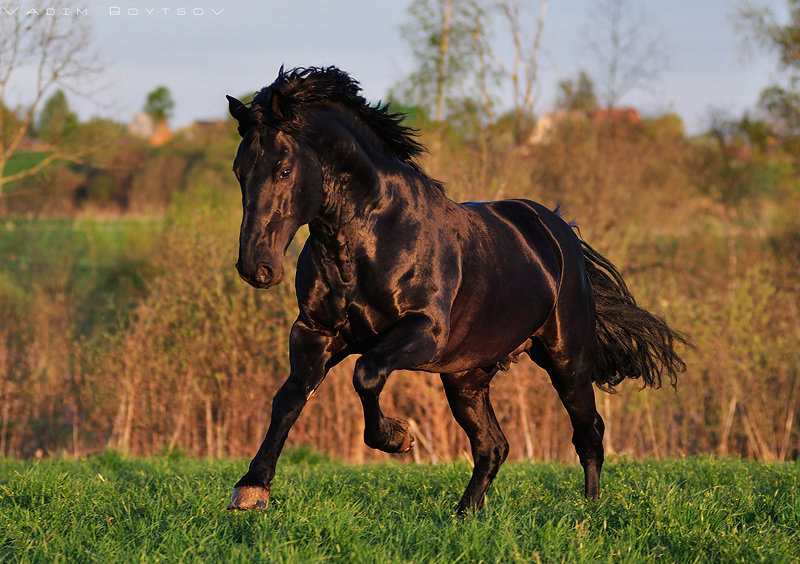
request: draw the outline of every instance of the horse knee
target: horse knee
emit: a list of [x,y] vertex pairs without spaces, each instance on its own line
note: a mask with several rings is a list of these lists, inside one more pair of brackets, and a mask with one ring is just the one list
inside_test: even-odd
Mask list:
[[272,417],[283,417],[291,413],[298,412],[302,409],[306,401],[306,396],[302,387],[295,384],[287,380],[276,393],[273,398],[272,405]]

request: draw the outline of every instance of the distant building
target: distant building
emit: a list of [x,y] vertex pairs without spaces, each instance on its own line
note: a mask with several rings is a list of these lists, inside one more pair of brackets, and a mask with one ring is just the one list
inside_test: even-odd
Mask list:
[[194,120],[184,131],[189,140],[206,140],[215,138],[228,133],[232,130],[232,125],[226,120],[219,119],[217,120]]
[[544,113],[537,121],[528,140],[528,145],[537,145],[549,142],[556,130],[567,125],[575,125],[590,122],[596,125],[633,126],[640,124],[642,120],[636,109],[632,108],[595,108],[588,111],[562,109]]
[[17,148],[18,151],[49,151],[53,150],[53,146],[36,138],[24,137],[20,142]]
[[127,132],[132,136],[144,139],[149,139],[153,134],[155,129],[154,122],[151,116],[143,112],[136,113],[128,125]]
[[172,139],[172,134],[166,121],[166,119],[161,119],[156,123],[154,131],[149,140],[149,144],[154,147],[161,147]]
[[576,123],[586,121],[586,116],[585,112],[577,110],[569,110],[561,108],[554,111],[544,113],[537,121],[533,129],[529,138],[528,143],[532,145],[538,145],[549,141],[554,131],[561,126],[571,123]]
[[608,109],[600,108],[596,108],[588,111],[590,119],[595,123],[608,124],[615,124],[636,125],[641,123],[641,118],[635,108],[612,108]]
[[162,119],[157,122],[148,114],[143,112],[139,112],[132,119],[127,128],[128,133],[132,136],[147,140],[150,145],[154,147],[159,147],[169,142],[172,138],[172,134],[165,119]]

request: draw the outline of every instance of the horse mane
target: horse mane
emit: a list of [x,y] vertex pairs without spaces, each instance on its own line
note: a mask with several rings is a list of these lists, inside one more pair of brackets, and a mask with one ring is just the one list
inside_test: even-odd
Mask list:
[[290,133],[307,133],[307,124],[302,112],[304,108],[324,106],[337,106],[350,112],[383,144],[385,152],[411,167],[442,191],[442,184],[426,175],[416,159],[427,150],[417,139],[417,130],[402,124],[406,114],[390,112],[389,103],[372,105],[362,96],[359,82],[335,66],[323,67],[299,67],[285,71],[282,66],[276,79],[273,83],[257,92],[250,106],[250,120],[240,124],[240,134],[253,125],[270,127]]

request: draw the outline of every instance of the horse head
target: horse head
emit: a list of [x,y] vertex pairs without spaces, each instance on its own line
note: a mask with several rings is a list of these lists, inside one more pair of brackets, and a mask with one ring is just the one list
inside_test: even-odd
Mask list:
[[310,222],[319,212],[322,202],[322,168],[315,154],[303,140],[275,127],[275,119],[289,109],[280,107],[277,94],[273,99],[270,115],[266,116],[266,109],[261,107],[249,107],[235,98],[228,96],[230,113],[237,120],[242,138],[234,163],[233,170],[240,184],[242,195],[243,216],[240,230],[239,253],[236,268],[242,278],[256,288],[267,288],[279,284],[283,277],[283,256],[299,227]]

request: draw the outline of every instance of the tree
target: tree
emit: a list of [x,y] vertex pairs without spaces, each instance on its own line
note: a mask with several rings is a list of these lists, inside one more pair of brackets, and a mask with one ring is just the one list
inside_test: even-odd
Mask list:
[[601,85],[601,102],[609,109],[615,107],[625,95],[634,90],[647,87],[655,81],[666,66],[667,59],[660,34],[653,31],[642,12],[636,9],[640,3],[629,0],[597,0],[590,14],[591,22],[586,33],[587,47],[596,60],[599,71],[596,82]]
[[748,1],[741,1],[737,6],[734,15],[734,24],[737,31],[744,36],[746,41],[757,43],[767,49],[778,53],[781,66],[791,72],[800,71],[800,0],[786,0],[789,17],[789,23],[780,23],[770,7],[758,5]]
[[769,7],[756,5],[751,2],[740,2],[734,14],[734,24],[737,31],[749,42],[753,42],[768,50],[778,54],[780,67],[787,73],[784,84],[777,83],[768,87],[761,92],[758,106],[765,114],[775,133],[785,140],[800,138],[800,0],[787,0],[788,23],[781,23],[775,14]]
[[783,138],[795,137],[800,136],[800,91],[794,82],[789,89],[775,84],[761,91],[758,107],[766,112],[773,131]]
[[152,117],[155,122],[163,121],[171,117],[175,105],[170,92],[168,88],[164,86],[159,86],[148,94],[143,111]]
[[[495,0],[488,2],[477,0],[415,0],[409,8],[409,22],[400,28],[411,48],[418,67],[396,90],[396,94],[407,104],[427,109],[436,121],[441,121],[450,115],[455,121],[468,122],[471,130],[477,125],[483,135],[494,120],[497,89],[505,81],[509,81],[513,94],[516,123],[515,138],[520,143],[533,120],[534,87],[538,79],[538,56],[547,7],[547,0],[539,0],[539,12],[532,38],[525,33],[528,12],[522,8],[525,4],[522,0]],[[499,29],[494,18],[502,16],[510,33],[514,49],[514,62],[506,65],[495,56],[490,31]]]
[[[520,4],[519,0],[502,0],[499,5],[508,23],[514,48],[514,59],[512,67],[508,72],[511,81],[516,118],[515,133],[517,145],[521,144],[526,137],[533,120],[534,98],[534,87],[538,79],[538,57],[548,4],[547,0],[541,0],[539,6],[539,12],[533,38],[526,42],[521,24],[524,20],[521,14]],[[530,47],[526,48],[527,43]]]
[[577,80],[570,79],[566,79],[559,82],[558,87],[557,107],[569,110],[583,111],[587,111],[597,107],[597,97],[594,91],[594,84],[586,72],[582,70],[578,75]]
[[[86,151],[74,152],[56,149],[34,166],[8,176],[2,174],[6,164],[19,147],[29,128],[42,100],[56,86],[77,94],[88,96],[88,92],[82,92],[80,87],[91,84],[91,80],[103,70],[91,47],[91,33],[88,17],[80,15],[55,17],[46,15],[46,8],[29,7],[23,8],[17,5],[3,5],[3,14],[0,18],[0,109],[0,168],[0,198],[2,197],[4,184],[35,174],[57,159],[76,160]],[[23,69],[34,69],[33,93],[26,109],[17,112],[13,119],[6,110],[8,106],[8,92]]]
[[415,0],[409,7],[409,22],[401,27],[401,33],[411,47],[417,67],[397,90],[405,103],[425,109],[431,113],[435,121],[443,121],[446,106],[459,98],[458,93],[474,67],[475,49],[473,38],[476,23],[473,9],[477,4],[469,0]]
[[37,130],[37,135],[39,139],[52,143],[58,143],[61,139],[66,130],[74,126],[77,122],[77,117],[70,109],[65,93],[62,89],[58,89],[51,97],[46,100],[39,114]]

